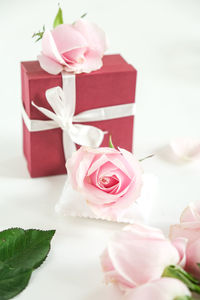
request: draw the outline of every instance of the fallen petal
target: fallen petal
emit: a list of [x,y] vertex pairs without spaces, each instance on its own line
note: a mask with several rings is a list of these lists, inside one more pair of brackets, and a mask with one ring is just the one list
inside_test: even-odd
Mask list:
[[186,160],[196,160],[200,159],[200,141],[199,139],[187,138],[179,138],[172,141],[171,140],[170,146],[175,155],[180,158]]

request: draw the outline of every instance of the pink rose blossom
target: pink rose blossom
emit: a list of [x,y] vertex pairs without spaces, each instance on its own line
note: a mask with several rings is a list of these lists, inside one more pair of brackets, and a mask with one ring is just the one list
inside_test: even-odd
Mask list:
[[123,149],[118,150],[104,147],[95,149],[87,147],[82,147],[73,154],[66,164],[70,182],[71,182],[73,188],[83,194],[93,212],[98,216],[108,216],[114,220],[122,214],[123,210],[128,208],[140,195],[142,184],[142,171],[139,163],[131,153]]
[[188,240],[188,244],[186,250],[186,263],[185,270],[189,272],[199,279],[200,279],[200,267],[196,264],[200,263],[200,205],[199,203],[197,204],[190,204],[183,212],[181,216],[181,222],[180,224],[172,225],[170,229],[170,238],[173,240],[180,237],[185,238]]
[[54,29],[45,31],[42,39],[42,53],[38,57],[41,67],[49,73],[53,74],[57,74],[64,70],[68,72],[80,73],[84,72],[88,73],[94,70],[101,68],[102,64],[102,57],[107,47],[106,42],[106,38],[104,32],[96,25],[85,20],[81,19],[71,25],[67,24],[63,24],[58,26]]
[[[125,290],[136,287],[151,281],[159,279],[162,275],[165,268],[170,265],[176,265],[182,263],[184,255],[185,241],[180,238],[178,249],[175,242],[174,246],[163,234],[159,229],[141,225],[135,224],[125,227],[124,230],[116,234],[112,240],[110,240],[106,249],[101,257],[101,262],[105,275],[106,282],[111,282],[117,284],[121,290]],[[183,245],[181,246],[181,241]]]
[[151,282],[147,283],[136,288],[131,291],[124,299],[125,300],[174,300],[180,298],[178,297],[183,297],[185,299],[190,299],[186,297],[190,297],[192,295],[191,294],[187,287],[180,281],[176,279],[170,278],[161,278],[161,279]]

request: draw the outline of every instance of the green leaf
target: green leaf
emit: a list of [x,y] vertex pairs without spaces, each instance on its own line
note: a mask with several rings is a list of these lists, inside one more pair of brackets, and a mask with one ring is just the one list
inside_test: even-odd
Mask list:
[[19,293],[26,287],[28,283],[33,270],[40,266],[47,256],[50,250],[50,243],[53,236],[56,230],[43,231],[34,229],[24,230],[20,228],[12,228],[0,232],[0,300],[6,300],[11,298],[15,296]]
[[40,41],[38,40],[42,39],[43,35],[45,31],[45,25],[43,25],[42,31],[40,31],[36,33],[35,32],[32,36],[32,38],[38,37],[37,38],[35,42]]
[[58,12],[54,20],[53,24],[53,28],[55,28],[59,25],[64,23],[63,20],[63,15],[62,10],[59,6]]
[[110,134],[109,139],[109,147],[111,148],[115,148],[112,141],[112,136]]
[[31,276],[32,270],[26,270],[26,271],[20,268],[12,268],[5,264],[1,262],[0,263],[0,300],[5,300],[13,298],[23,290],[24,290],[28,283]]
[[44,261],[48,254],[50,250],[50,242],[55,232],[54,230],[45,231],[32,229],[25,230],[18,228],[13,228],[0,232],[0,261],[5,263],[13,268],[23,267],[25,269],[35,269]]
[[162,277],[169,277],[178,279],[184,283],[190,290],[199,294],[200,294],[200,285],[199,281],[190,274],[182,269],[182,268],[178,266],[171,265],[167,267],[166,267],[162,275]]

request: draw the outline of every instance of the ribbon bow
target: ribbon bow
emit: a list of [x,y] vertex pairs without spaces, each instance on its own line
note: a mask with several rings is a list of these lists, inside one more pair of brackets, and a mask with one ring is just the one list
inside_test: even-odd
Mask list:
[[88,146],[95,147],[99,147],[103,140],[104,136],[104,132],[96,127],[87,125],[79,124],[75,124],[72,122],[80,122],[79,115],[83,118],[86,113],[88,117],[88,112],[82,112],[81,114],[74,116],[75,110],[75,97],[72,102],[72,94],[71,99],[67,99],[67,96],[64,92],[61,87],[57,87],[46,90],[46,98],[48,102],[52,108],[54,112],[42,107],[37,106],[33,101],[32,105],[49,118],[55,121],[56,124],[62,129],[63,133],[63,144],[65,156],[65,159],[70,157],[72,153],[76,150],[75,144]]

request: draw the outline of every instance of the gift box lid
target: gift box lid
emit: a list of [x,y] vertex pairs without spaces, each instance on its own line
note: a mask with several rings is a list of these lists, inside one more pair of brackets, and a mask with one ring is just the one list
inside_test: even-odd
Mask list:
[[[111,55],[105,55],[103,58],[103,67],[98,70],[92,72],[92,74],[100,74],[110,72],[119,72],[136,71],[134,67],[126,62],[123,57],[119,54],[113,54]],[[53,78],[59,76],[50,74],[43,70],[40,66],[39,61],[22,61],[21,64],[28,76],[30,80],[34,79],[38,79],[39,77],[44,78],[49,77]],[[83,73],[78,75],[76,76],[90,76],[91,73]]]

